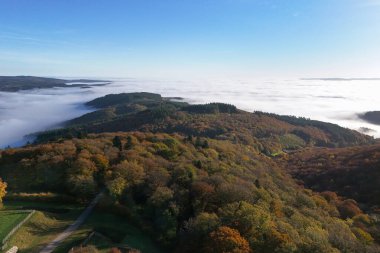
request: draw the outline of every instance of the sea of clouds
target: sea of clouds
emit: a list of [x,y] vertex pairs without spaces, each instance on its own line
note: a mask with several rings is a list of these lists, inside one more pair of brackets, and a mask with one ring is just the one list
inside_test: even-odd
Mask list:
[[82,104],[97,97],[112,93],[145,91],[159,93],[167,97],[181,97],[191,103],[223,102],[233,104],[241,109],[249,111],[262,111],[290,115],[300,116],[335,123],[353,129],[367,128],[374,130],[367,133],[376,137],[380,137],[380,127],[360,120],[357,115],[367,111],[380,110],[380,101],[378,97],[380,93],[380,80],[355,80],[351,81],[321,80],[206,80],[185,81],[177,80],[147,80],[130,78],[128,79],[113,79],[113,83],[105,86],[96,86],[84,89],[75,87],[32,90],[13,93],[0,92],[0,148],[11,146],[19,146],[24,144],[29,140],[25,136],[32,133],[62,126],[65,121],[79,116],[91,111],[91,108],[87,108]]

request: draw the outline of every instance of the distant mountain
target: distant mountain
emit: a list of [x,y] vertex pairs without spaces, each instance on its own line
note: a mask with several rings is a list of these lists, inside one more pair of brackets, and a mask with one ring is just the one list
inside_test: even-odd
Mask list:
[[360,114],[359,117],[364,120],[370,123],[380,125],[380,111],[370,111],[372,112],[367,112],[363,114]]
[[22,90],[37,89],[41,89],[59,87],[88,87],[92,82],[92,85],[105,85],[109,83],[109,81],[99,80],[77,79],[72,80],[68,80],[52,78],[39,77],[29,76],[0,76],[0,91],[12,92],[16,92]]

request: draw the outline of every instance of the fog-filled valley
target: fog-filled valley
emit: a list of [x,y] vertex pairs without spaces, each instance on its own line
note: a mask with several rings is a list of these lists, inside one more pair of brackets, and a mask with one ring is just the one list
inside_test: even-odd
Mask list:
[[192,81],[176,80],[168,80],[118,79],[106,78],[114,82],[104,86],[93,86],[89,88],[76,87],[37,89],[14,92],[0,92],[0,147],[13,146],[20,146],[32,139],[23,137],[30,134],[48,129],[60,127],[65,121],[79,116],[93,110],[90,108],[86,108],[83,104],[88,101],[107,94],[126,92],[139,92],[144,91],[158,93],[166,97],[183,98],[186,102],[195,103],[221,102],[232,104],[243,110],[270,112],[283,115],[294,115],[338,124],[342,126],[357,130],[376,137],[380,137],[380,126],[363,121],[357,115],[362,113],[379,110],[376,103],[378,99],[376,90],[380,87],[380,80],[321,80],[317,79],[309,80],[294,79],[290,80],[209,80],[196,80]]

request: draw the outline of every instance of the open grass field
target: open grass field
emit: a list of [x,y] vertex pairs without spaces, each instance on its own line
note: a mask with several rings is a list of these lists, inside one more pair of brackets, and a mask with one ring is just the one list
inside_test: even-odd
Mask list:
[[28,214],[27,212],[13,211],[0,211],[0,245],[1,243],[1,242],[8,234],[14,227],[26,218]]
[[63,242],[63,244],[55,251],[58,253],[68,252],[69,249],[82,243],[93,230],[105,236],[107,238],[103,238],[99,236],[95,236],[88,244],[97,247],[100,252],[109,252],[110,249],[116,245],[124,245],[141,250],[144,253],[160,253],[162,252],[150,237],[142,232],[140,229],[130,224],[126,218],[112,214],[106,213],[99,211],[94,211],[84,225]]
[[42,247],[52,240],[70,224],[75,220],[82,210],[83,206],[67,205],[51,203],[9,201],[4,203],[6,212],[18,212],[13,210],[33,209],[38,211],[9,239],[8,246],[17,246],[23,252],[39,252]]
[[[31,253],[38,252],[58,235],[78,217],[83,210],[83,206],[53,203],[15,201],[9,201],[4,203],[4,213],[17,213],[17,210],[33,209],[37,211],[10,239],[8,243],[9,247],[16,245],[22,252]],[[95,210],[84,224],[58,247],[55,252],[60,253],[66,253],[70,248],[80,245],[88,236],[93,230],[106,237],[98,236],[94,237],[89,243],[89,245],[94,245],[102,252],[106,253],[111,248],[117,245],[127,245],[133,248],[139,249],[144,253],[161,253],[161,251],[148,235],[144,234],[140,229],[130,224],[127,218]],[[0,224],[2,224],[1,216],[0,218]]]

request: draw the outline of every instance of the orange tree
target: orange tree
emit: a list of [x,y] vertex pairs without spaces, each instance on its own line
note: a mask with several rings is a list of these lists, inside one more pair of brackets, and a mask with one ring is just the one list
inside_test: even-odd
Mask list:
[[238,231],[226,226],[222,226],[217,229],[209,234],[209,241],[207,249],[206,247],[206,252],[221,253],[248,253],[252,252],[246,239],[242,237]]

